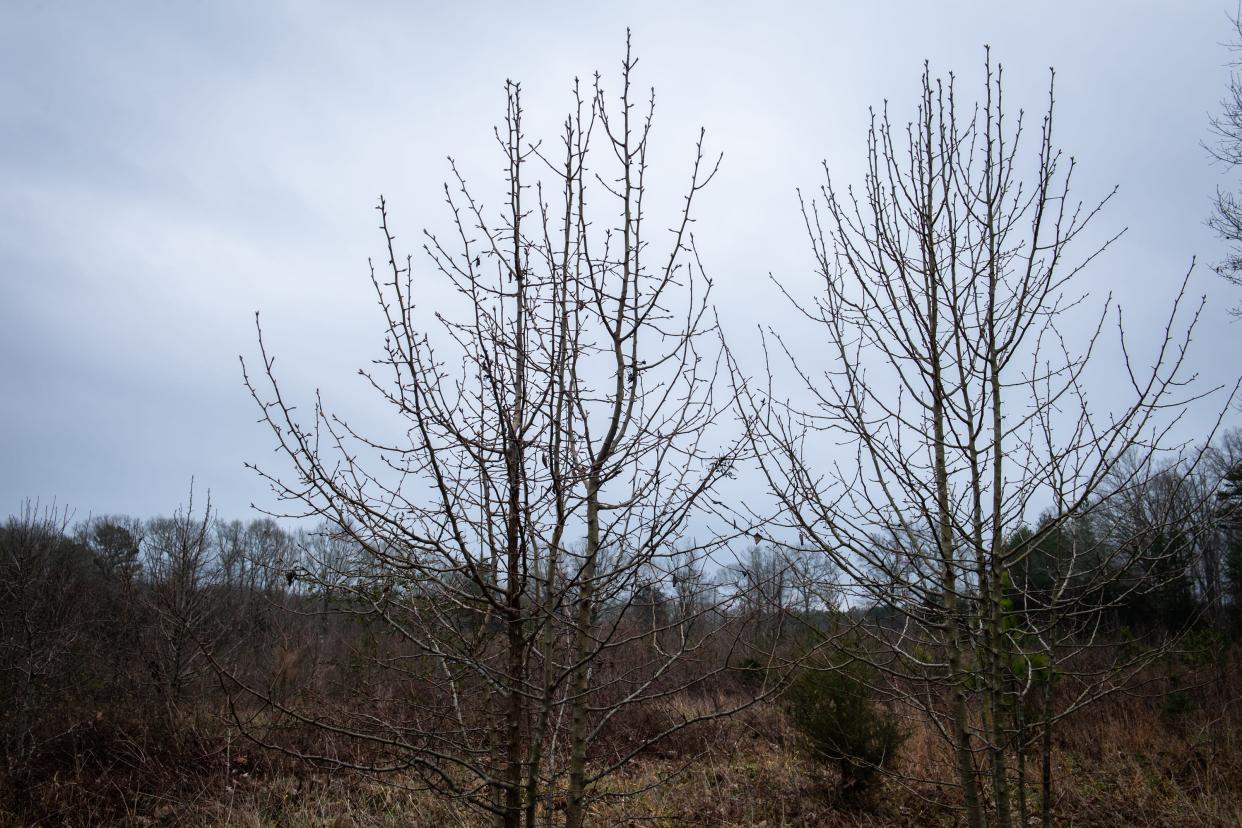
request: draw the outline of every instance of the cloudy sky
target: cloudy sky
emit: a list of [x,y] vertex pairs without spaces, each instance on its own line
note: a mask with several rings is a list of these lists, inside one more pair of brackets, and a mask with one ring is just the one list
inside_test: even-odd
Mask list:
[[1038,111],[1044,104],[1049,66],[1057,69],[1059,143],[1078,159],[1077,190],[1085,199],[1121,187],[1101,226],[1128,233],[1087,278],[1099,297],[1110,290],[1126,307],[1136,339],[1151,345],[1157,321],[1194,256],[1202,263],[1191,289],[1210,298],[1193,359],[1207,384],[1226,381],[1239,365],[1238,333],[1224,311],[1240,299],[1206,269],[1223,251],[1204,224],[1215,188],[1237,183],[1200,146],[1228,79],[1229,5],[1221,1],[992,3],[916,2],[528,4],[438,3],[56,3],[10,0],[0,10],[0,513],[16,510],[26,496],[70,506],[78,513],[168,513],[183,499],[192,475],[228,516],[246,517],[249,502],[271,502],[244,461],[270,462],[272,443],[242,385],[238,355],[255,355],[253,313],[260,309],[283,376],[303,395],[316,387],[344,407],[365,405],[356,369],[377,353],[381,341],[365,263],[380,245],[373,205],[381,192],[390,200],[401,239],[415,251],[419,231],[446,225],[439,189],[451,153],[483,191],[500,186],[501,163],[490,130],[503,114],[505,78],[524,83],[530,131],[552,136],[568,104],[572,77],[616,71],[627,26],[632,27],[642,85],[657,86],[656,162],[681,173],[700,124],[724,159],[722,172],[699,206],[697,236],[729,335],[744,348],[757,321],[789,313],[766,277],[769,272],[796,286],[810,284],[813,264],[800,227],[795,189],[817,186],[823,158],[842,182],[861,179],[867,107],[888,100],[899,121],[908,116],[924,59],[972,96],[982,85],[983,44],[1005,65],[1008,100]]

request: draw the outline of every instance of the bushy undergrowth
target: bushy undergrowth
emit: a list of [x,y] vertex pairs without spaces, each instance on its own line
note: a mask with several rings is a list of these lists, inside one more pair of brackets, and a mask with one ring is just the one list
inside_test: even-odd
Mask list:
[[[242,826],[310,826],[316,828],[461,827],[478,825],[477,817],[460,804],[411,788],[412,779],[399,776],[375,780],[310,767],[238,739],[211,710],[188,718],[187,729],[174,739],[157,723],[146,725],[108,710],[101,719],[86,710],[73,734],[50,742],[25,777],[23,797],[6,799],[0,825]],[[593,809],[591,825],[719,826],[723,828],[958,824],[948,747],[921,717],[898,706],[885,714],[906,739],[869,778],[870,796],[844,803],[834,794],[849,771],[839,762],[827,764],[808,754],[787,697],[700,729],[690,728],[655,751],[643,755],[613,783],[619,789],[642,791],[635,796],[601,800]],[[1068,719],[1055,733],[1052,768],[1056,789],[1056,824],[1084,826],[1221,826],[1242,824],[1242,675],[1234,658],[1227,672],[1181,685],[1193,704],[1177,718],[1164,713],[1164,693],[1119,695],[1085,715]],[[687,694],[618,723],[615,748],[624,748],[626,729],[661,726],[701,704]],[[814,674],[831,688],[843,674]],[[1038,791],[1030,790],[1028,817],[1033,817]]]
[[[51,524],[10,525],[0,532],[4,557],[0,624],[0,825],[143,825],[474,826],[479,818],[463,804],[418,789],[418,779],[399,775],[369,780],[260,749],[231,726],[225,685],[169,619],[183,603],[134,570],[134,539],[105,522],[91,535],[71,539]],[[875,678],[859,665],[800,672],[783,695],[749,707],[740,714],[681,729],[677,725],[715,709],[721,697],[744,699],[784,678],[755,659],[741,659],[714,679],[619,711],[603,724],[592,760],[599,763],[635,753],[635,761],[608,781],[592,811],[590,825],[729,826],[950,825],[958,816],[951,752],[927,720],[905,707],[887,705],[868,690]],[[1242,677],[1237,650],[1220,633],[1201,630],[1127,687],[1056,726],[1051,757],[1058,825],[1242,825]],[[278,609],[308,609],[314,596],[287,593],[279,571],[266,582],[259,579],[200,590],[198,634],[254,681],[313,710],[399,721],[418,686],[410,680],[381,682],[355,657],[362,642],[351,622]],[[268,710],[242,709],[251,732],[301,752],[350,760],[358,747],[317,728],[279,720]],[[1072,681],[1050,682],[1057,710],[1073,702]],[[1098,663],[1128,656],[1124,645],[1088,654]],[[254,525],[255,544],[276,538],[269,525]],[[1038,750],[1027,753],[1029,779],[1037,779]],[[1033,816],[1039,796],[1032,781],[1025,816]],[[672,736],[652,746],[646,737],[672,729]],[[563,788],[549,800],[564,811]],[[1088,674],[1100,664],[1083,662],[1077,669]]]

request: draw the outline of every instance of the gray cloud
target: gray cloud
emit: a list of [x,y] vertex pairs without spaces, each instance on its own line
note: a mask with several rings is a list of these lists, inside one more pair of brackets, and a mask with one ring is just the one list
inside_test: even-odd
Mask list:
[[[896,118],[906,118],[924,58],[939,72],[955,71],[965,97],[980,89],[984,42],[1004,64],[1012,105],[1042,109],[1050,64],[1057,69],[1059,143],[1079,159],[1078,191],[1085,199],[1122,186],[1100,227],[1131,230],[1089,277],[1101,295],[1110,289],[1128,308],[1135,336],[1151,345],[1160,313],[1193,255],[1210,264],[1222,249],[1203,224],[1216,186],[1231,183],[1199,146],[1227,79],[1227,8],[1211,3],[1048,3],[1027,9],[985,3],[793,4],[759,14],[754,4],[633,4],[585,12],[578,4],[545,5],[514,20],[511,6],[244,4],[15,4],[0,12],[0,388],[0,506],[11,511],[28,495],[96,512],[167,513],[183,498],[191,475],[233,516],[266,492],[242,461],[270,459],[270,443],[242,386],[236,356],[254,353],[253,311],[261,309],[284,374],[302,395],[317,385],[346,406],[362,407],[354,371],[374,354],[379,341],[364,265],[379,243],[372,206],[381,191],[390,198],[405,244],[415,249],[420,228],[445,226],[439,188],[450,152],[480,189],[494,193],[500,167],[490,129],[502,114],[501,85],[507,76],[523,81],[531,130],[552,136],[566,107],[572,76],[616,69],[625,26],[633,25],[642,81],[658,87],[655,169],[676,175],[661,191],[666,204],[675,199],[699,124],[707,127],[710,147],[726,152],[723,172],[701,203],[696,230],[724,320],[737,343],[753,342],[752,324],[787,312],[765,277],[771,271],[797,288],[811,285],[811,261],[799,224],[795,188],[817,186],[823,157],[841,182],[860,180],[867,107],[888,99]],[[1223,310],[1238,299],[1203,267],[1192,288],[1211,297],[1195,361],[1208,383],[1224,381],[1238,366],[1237,332]],[[1188,434],[1206,423],[1206,409],[1187,425]]]

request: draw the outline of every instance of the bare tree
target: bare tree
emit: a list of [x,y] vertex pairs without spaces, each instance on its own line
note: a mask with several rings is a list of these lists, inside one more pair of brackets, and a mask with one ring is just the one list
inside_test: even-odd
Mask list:
[[74,656],[81,656],[81,644],[93,620],[86,595],[89,564],[82,556],[80,548],[64,535],[70,512],[26,501],[20,514],[0,524],[0,684],[8,701],[0,730],[0,745],[5,757],[7,778],[20,780],[29,762],[42,743],[60,735],[40,726],[57,700],[68,696],[82,672],[72,669]]
[[[556,152],[526,138],[519,85],[506,84],[507,117],[495,136],[506,160],[504,209],[493,217],[453,166],[455,181],[443,191],[453,222],[453,242],[428,233],[424,249],[437,275],[456,292],[458,305],[421,310],[411,257],[398,256],[385,200],[378,204],[387,260],[370,274],[385,324],[384,354],[363,377],[405,425],[391,438],[364,435],[316,401],[311,422],[300,421],[282,391],[260,330],[261,370],[245,379],[295,476],[261,472],[297,513],[327,520],[358,554],[317,557],[312,548],[289,578],[332,597],[333,611],[355,616],[377,631],[369,676],[358,680],[355,704],[322,714],[276,698],[261,682],[232,674],[236,688],[270,709],[354,747],[317,753],[280,744],[251,728],[251,736],[309,759],[372,773],[394,771],[487,813],[498,826],[537,825],[540,807],[548,825],[562,807],[569,826],[583,825],[597,785],[653,741],[755,701],[708,694],[712,677],[725,670],[738,625],[727,623],[731,593],[718,590],[705,573],[709,556],[724,541],[705,526],[706,498],[734,466],[740,445],[717,435],[717,421],[732,401],[714,397],[720,350],[705,277],[690,232],[692,202],[714,174],[699,142],[681,210],[665,250],[652,246],[645,203],[653,97],[637,112],[628,44],[618,97],[610,99],[598,75],[589,98],[578,91]],[[622,711],[697,687],[709,702],[695,715],[669,712],[660,731],[605,754],[596,750]],[[677,595],[677,612],[655,612],[662,594]],[[592,140],[605,143],[599,162],[591,151]]]
[[148,584],[144,599],[158,621],[150,627],[148,667],[159,690],[171,732],[176,732],[181,716],[181,706],[192,682],[206,667],[202,657],[202,647],[212,640],[215,606],[210,589],[219,581],[219,561],[213,554],[210,538],[213,515],[209,497],[201,516],[194,513],[193,489],[192,485],[189,500],[170,517],[153,519],[147,525],[142,551],[142,561]]
[[[1211,119],[1210,126],[1215,140],[1206,147],[1214,158],[1232,170],[1242,164],[1242,76],[1238,71],[1239,62],[1235,60],[1231,65],[1232,70],[1226,95],[1221,102],[1221,113]],[[1217,274],[1236,287],[1242,287],[1242,207],[1236,193],[1218,188],[1215,199],[1214,212],[1208,223],[1232,248],[1226,258],[1216,266]],[[1242,17],[1233,17],[1232,24],[1239,39],[1230,44],[1230,49],[1235,52],[1242,48]],[[1236,304],[1230,311],[1235,315],[1242,315],[1242,304]]]
[[[1111,194],[1092,206],[1071,201],[1069,186],[1075,163],[1054,147],[1052,93],[1032,152],[1025,152],[1023,114],[1013,117],[1003,104],[1001,69],[988,58],[984,99],[975,107],[959,109],[953,86],[924,71],[917,115],[904,127],[894,127],[886,110],[873,114],[867,142],[867,175],[860,190],[838,190],[829,174],[818,200],[804,202],[803,215],[822,281],[816,296],[804,302],[781,288],[807,320],[821,331],[831,362],[819,365],[775,331],[766,333],[765,342],[784,354],[803,383],[810,403],[798,407],[738,378],[749,407],[750,435],[764,475],[783,509],[783,524],[829,556],[842,573],[850,605],[872,608],[884,623],[863,624],[857,655],[879,668],[889,691],[923,712],[951,747],[968,825],[1012,825],[1014,791],[1025,810],[1024,729],[1018,709],[1053,671],[1073,671],[1076,655],[1100,643],[1102,617],[1124,594],[1151,588],[1172,549],[1101,542],[1077,532],[1088,514],[1103,520],[1105,503],[1148,480],[1166,453],[1182,447],[1170,435],[1178,413],[1199,394],[1186,386],[1184,366],[1197,309],[1183,309],[1184,282],[1153,356],[1135,358],[1117,307],[1116,321],[1124,362],[1114,370],[1129,398],[1104,414],[1089,406],[1083,380],[1113,307],[1110,297],[1097,316],[1087,317],[1075,280],[1117,237],[1088,242],[1088,229]],[[1122,686],[1146,661],[1119,657],[1103,668],[1082,668],[1069,702],[1043,719],[1046,734],[1054,721]],[[1018,579],[1028,561],[1053,537],[1079,540],[1063,547],[1040,590]],[[854,453],[836,462],[816,455],[829,439]],[[1035,531],[1021,531],[1035,511],[1050,509]],[[986,787],[975,767],[980,752],[988,764]],[[1049,780],[1045,782],[1044,819],[1050,820]]]

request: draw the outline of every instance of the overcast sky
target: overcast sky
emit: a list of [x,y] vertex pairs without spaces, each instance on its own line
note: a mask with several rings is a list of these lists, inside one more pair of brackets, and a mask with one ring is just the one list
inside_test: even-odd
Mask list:
[[1191,290],[1210,299],[1193,360],[1209,385],[1239,369],[1238,329],[1224,311],[1241,298],[1205,268],[1223,251],[1204,224],[1215,188],[1237,183],[1200,146],[1228,79],[1229,5],[1222,2],[1002,3],[913,2],[703,3],[545,4],[393,3],[51,3],[8,0],[0,10],[0,513],[15,511],[27,496],[89,513],[167,514],[183,500],[192,475],[227,517],[249,517],[249,502],[271,502],[244,461],[272,462],[272,442],[242,384],[237,355],[255,353],[253,313],[260,309],[282,373],[300,395],[317,386],[345,408],[365,405],[357,370],[382,344],[365,263],[381,247],[373,207],[380,192],[389,199],[401,238],[414,251],[420,230],[446,224],[439,188],[451,153],[484,191],[502,184],[491,127],[503,116],[505,78],[523,82],[530,132],[552,136],[568,105],[572,77],[617,70],[627,25],[633,28],[641,84],[657,86],[656,161],[682,176],[699,125],[724,157],[723,171],[699,204],[697,237],[729,335],[744,347],[760,318],[778,323],[789,310],[767,281],[769,271],[795,286],[811,284],[813,262],[800,227],[795,187],[815,188],[824,158],[842,183],[861,180],[867,108],[888,99],[898,121],[908,118],[924,59],[973,97],[982,87],[983,44],[1005,65],[1009,103],[1042,109],[1050,66],[1057,70],[1059,143],[1078,159],[1077,192],[1086,199],[1121,185],[1101,227],[1129,232],[1087,278],[1100,295],[1113,290],[1146,343],[1193,256],[1202,263]]

